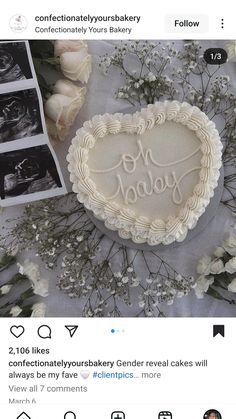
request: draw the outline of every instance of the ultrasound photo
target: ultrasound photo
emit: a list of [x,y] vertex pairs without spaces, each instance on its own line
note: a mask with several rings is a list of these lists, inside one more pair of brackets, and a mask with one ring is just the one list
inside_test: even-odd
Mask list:
[[28,57],[26,46],[24,42],[11,42],[7,43],[0,43],[0,84],[22,80],[30,79],[32,78],[32,74]]
[[26,137],[34,136],[43,132],[38,96],[36,89],[26,89],[28,90],[16,91],[0,95],[0,143],[2,143],[19,139]]
[[0,198],[2,199],[40,192],[62,187],[61,182],[54,159],[48,146],[46,145],[39,146],[3,153],[0,154]]

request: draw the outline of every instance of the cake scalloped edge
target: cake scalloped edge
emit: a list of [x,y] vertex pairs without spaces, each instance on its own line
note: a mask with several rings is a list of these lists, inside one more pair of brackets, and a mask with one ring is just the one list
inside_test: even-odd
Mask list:
[[[200,109],[185,102],[181,103],[177,101],[164,101],[149,105],[140,111],[133,114],[124,114],[120,113],[99,115],[94,116],[90,121],[86,121],[73,138],[67,157],[70,179],[73,185],[73,190],[77,195],[79,201],[84,204],[86,208],[92,211],[97,218],[104,221],[106,227],[112,230],[116,230],[121,238],[130,239],[137,243],[147,243],[152,246],[160,244],[166,245],[176,241],[183,241],[189,230],[194,228],[199,218],[204,212],[212,197],[220,176],[220,168],[222,164],[222,145],[219,134],[213,122]],[[194,131],[201,142],[201,151],[203,155],[201,159],[201,168],[199,174],[199,183],[194,187],[193,194],[186,202],[185,206],[181,208],[177,216],[169,216],[166,222],[158,218],[151,222],[146,217],[136,216],[133,210],[123,208],[112,202],[107,201],[105,197],[96,190],[96,186],[89,176],[90,172],[87,162],[89,150],[94,147],[95,143],[108,134],[124,133],[129,134],[141,134],[157,125],[163,124],[166,120],[179,123]]]

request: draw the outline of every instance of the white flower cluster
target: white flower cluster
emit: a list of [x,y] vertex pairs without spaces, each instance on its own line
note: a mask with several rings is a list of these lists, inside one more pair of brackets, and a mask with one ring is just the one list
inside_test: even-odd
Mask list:
[[10,284],[6,284],[0,287],[0,295],[5,295],[9,293],[12,287],[12,285]]
[[[34,305],[33,303],[31,310],[32,310],[31,315],[31,317],[44,317],[45,315],[46,307],[44,303],[35,303]],[[20,306],[16,305],[12,307],[9,314],[13,317],[18,317],[23,311],[23,310]]]
[[19,271],[20,275],[25,275],[30,279],[33,290],[33,293],[42,297],[44,297],[48,296],[48,280],[46,279],[41,278],[40,273],[39,266],[35,263],[27,259],[23,262],[23,264],[18,263]]
[[14,241],[7,246],[7,249],[0,259],[0,270],[5,270],[10,267],[18,267],[18,272],[14,273],[8,281],[0,285],[0,297],[1,301],[0,306],[0,316],[25,317],[43,317],[45,313],[45,304],[35,299],[34,296],[47,297],[48,295],[48,280],[41,278],[39,267],[36,263],[27,259],[22,263],[17,263],[16,255],[17,255],[19,248],[19,243],[17,246]]
[[223,241],[222,245],[216,248],[212,257],[207,255],[203,256],[198,262],[197,267],[197,272],[200,276],[197,278],[195,290],[196,296],[199,298],[203,298],[204,294],[208,292],[210,286],[214,284],[216,278],[220,280],[226,289],[231,292],[236,293],[236,233],[234,229]]
[[76,85],[73,81],[79,81],[84,84],[87,83],[91,72],[91,67],[92,63],[91,56],[88,52],[87,44],[83,41],[73,40],[56,40],[54,47],[54,55],[59,58],[61,70],[66,79],[58,80],[53,89],[53,93],[45,103],[46,123],[49,136],[52,142],[63,141],[67,135],[76,117],[84,102],[87,88]]
[[[100,66],[105,76],[108,72],[109,68],[114,67],[118,68],[125,79],[125,85],[119,87],[116,93],[117,98],[126,100],[133,105],[145,103],[153,103],[167,95],[172,97],[178,92],[173,85],[173,80],[165,75],[172,61],[177,55],[177,51],[174,47],[174,43],[166,43],[165,46],[159,42],[141,41],[133,41],[128,42],[121,42],[119,46],[115,46],[114,50],[111,56],[106,55],[101,58]],[[131,57],[131,61],[135,60],[135,70],[128,66]]]
[[234,62],[236,62],[236,40],[231,40],[227,42],[226,41],[225,48],[226,49],[228,56],[228,60]]

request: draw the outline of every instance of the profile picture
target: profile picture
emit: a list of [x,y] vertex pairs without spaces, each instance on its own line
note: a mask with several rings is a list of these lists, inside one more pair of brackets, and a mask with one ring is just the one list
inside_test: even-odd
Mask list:
[[11,197],[44,191],[57,188],[62,186],[58,172],[53,157],[49,148],[47,145],[42,145],[0,154],[0,198],[5,199]]
[[210,409],[212,410],[208,410],[204,415],[203,419],[222,419],[222,417],[220,413],[221,412],[218,412],[217,410],[213,409]]
[[0,43],[0,84],[18,81],[22,80],[26,80],[32,78],[32,74],[31,70],[28,56],[25,42],[8,42],[6,43]]
[[43,132],[38,96],[36,89],[26,89],[28,90],[16,91],[0,95],[0,143],[2,143],[36,135]]

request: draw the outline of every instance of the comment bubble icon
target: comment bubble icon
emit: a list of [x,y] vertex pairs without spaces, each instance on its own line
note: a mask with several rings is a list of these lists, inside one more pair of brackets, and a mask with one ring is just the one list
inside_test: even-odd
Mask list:
[[42,325],[38,328],[37,332],[39,337],[43,339],[51,339],[52,332],[50,327],[47,325]]

